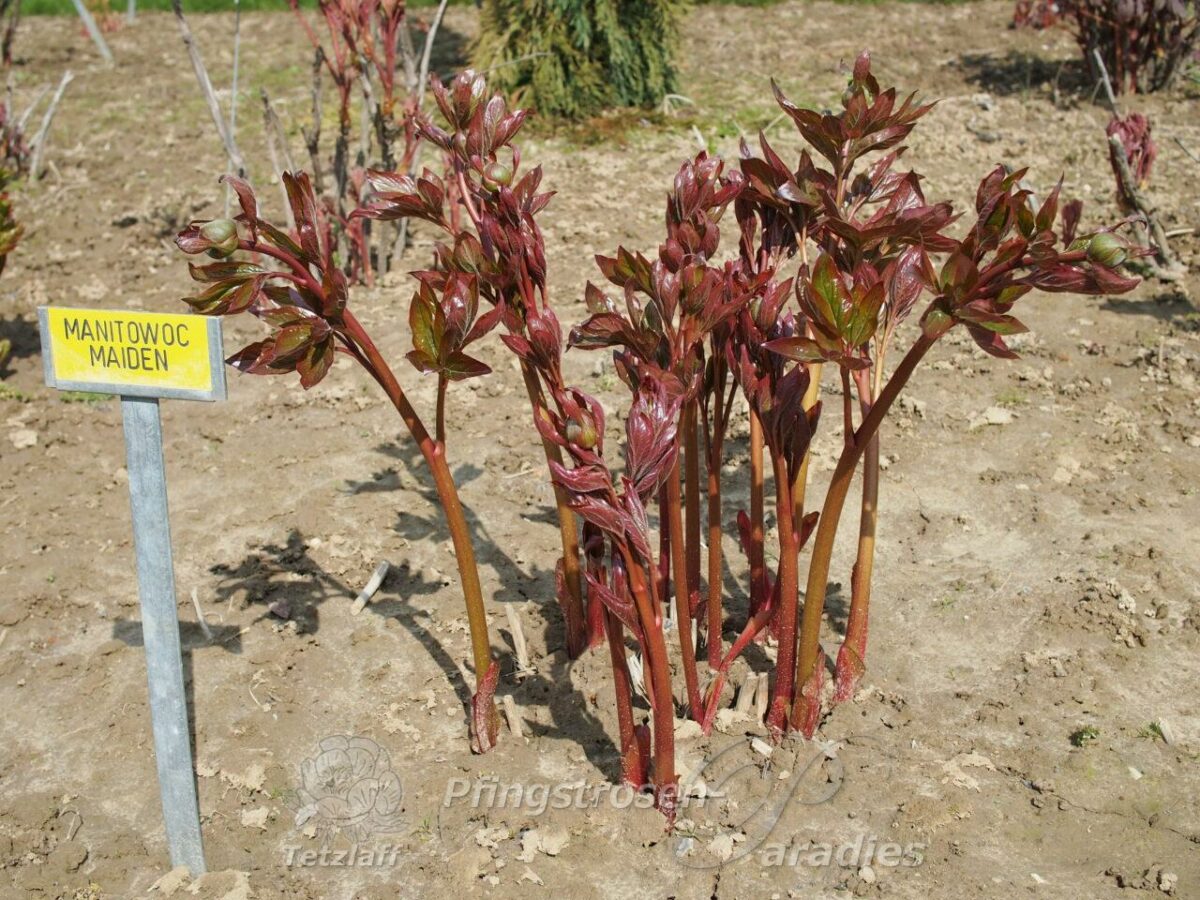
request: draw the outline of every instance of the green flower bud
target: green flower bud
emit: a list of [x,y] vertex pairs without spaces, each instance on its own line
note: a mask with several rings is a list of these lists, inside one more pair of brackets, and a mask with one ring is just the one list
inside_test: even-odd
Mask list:
[[581,411],[579,418],[569,418],[566,423],[566,436],[568,441],[584,449],[591,449],[595,447],[598,439],[598,435],[595,423],[591,416]]
[[498,161],[495,161],[488,164],[485,168],[484,173],[487,178],[501,185],[508,186],[511,182],[513,173],[510,167]]
[[1127,258],[1127,251],[1123,243],[1113,234],[1106,232],[1101,232],[1092,237],[1087,248],[1087,255],[1093,262],[1111,268],[1121,265]]
[[202,225],[199,230],[202,237],[211,242],[212,246],[208,250],[209,255],[215,258],[221,258],[228,257],[237,249],[239,240],[236,223],[230,219],[216,219]]
[[483,185],[489,191],[495,193],[503,186],[508,186],[511,182],[513,174],[511,169],[502,163],[495,161],[486,165],[483,170]]

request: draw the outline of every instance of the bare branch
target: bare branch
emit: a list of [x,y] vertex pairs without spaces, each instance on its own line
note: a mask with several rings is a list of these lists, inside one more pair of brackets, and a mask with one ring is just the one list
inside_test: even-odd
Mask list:
[[432,54],[432,50],[434,42],[448,4],[448,0],[441,0],[430,24],[424,44],[417,83],[418,109],[423,106]]
[[69,83],[73,80],[74,76],[72,72],[68,70],[63,76],[44,114],[38,131],[32,142],[32,156],[30,166],[30,176],[37,179],[46,144],[49,130],[58,106]]
[[282,176],[285,171],[294,171],[295,168],[291,158],[286,132],[272,104],[265,88],[260,88],[260,95],[263,106],[264,131],[270,160],[278,185],[289,228],[293,228],[295,224]]
[[399,33],[399,42],[400,56],[405,75],[406,88],[410,94],[416,90],[418,77],[417,75],[415,49],[413,44],[411,31],[408,24],[408,16],[406,15],[402,23]]
[[1200,157],[1186,146],[1180,138],[1176,136],[1174,140],[1176,143],[1185,154],[1196,163],[1200,164]]
[[[231,140],[236,142],[236,121],[238,94],[240,49],[240,23],[241,17],[240,0],[233,0],[235,10],[233,63],[229,120],[228,129]],[[225,216],[228,217],[232,198],[232,188],[227,184],[225,194]]]
[[224,118],[198,47],[184,16],[180,0],[172,0],[172,8],[179,26],[182,38],[191,60],[196,77],[207,104],[216,129],[227,154],[232,169],[240,177],[246,177],[246,167],[242,156],[226,126]]
[[1176,273],[1180,266],[1171,253],[1167,236],[1155,213],[1153,206],[1141,191],[1128,163],[1124,146],[1118,135],[1110,135],[1108,139],[1111,157],[1116,168],[1123,192],[1130,200],[1137,211],[1145,218],[1155,247],[1158,266],[1152,267],[1156,276],[1165,280],[1175,280],[1179,277]]
[[1118,105],[1106,66],[1097,48],[1093,48],[1092,53],[1092,57],[1093,61],[1101,80],[1109,106],[1114,116],[1119,118],[1121,116]]
[[[18,119],[18,129],[24,133],[25,127],[34,110],[41,102],[50,89],[50,85],[47,84],[42,87],[32,101]],[[10,83],[10,97],[11,95],[11,81]],[[10,102],[9,107],[13,108]]]
[[323,50],[318,43],[315,49],[312,70],[311,100],[312,106],[312,129],[302,127],[301,129],[309,156],[314,189],[318,195],[323,193],[323,172],[320,159],[321,105],[322,82],[320,77],[325,58]]

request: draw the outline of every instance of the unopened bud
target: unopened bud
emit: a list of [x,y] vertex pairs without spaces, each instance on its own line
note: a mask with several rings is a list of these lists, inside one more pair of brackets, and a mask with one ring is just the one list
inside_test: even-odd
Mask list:
[[502,163],[494,161],[484,167],[483,174],[483,184],[489,190],[494,192],[503,186],[508,186],[511,182],[513,174],[511,169]]
[[573,417],[569,418],[566,423],[566,436],[569,442],[585,449],[593,449],[596,445],[598,436],[594,420],[587,413],[581,412],[579,418]]
[[1087,255],[1093,262],[1110,268],[1121,265],[1127,258],[1127,251],[1123,243],[1111,233],[1101,232],[1092,237],[1087,248]]
[[216,219],[203,224],[200,228],[201,235],[213,244],[208,250],[209,255],[218,258],[227,257],[237,249],[239,240],[236,224],[232,219]]

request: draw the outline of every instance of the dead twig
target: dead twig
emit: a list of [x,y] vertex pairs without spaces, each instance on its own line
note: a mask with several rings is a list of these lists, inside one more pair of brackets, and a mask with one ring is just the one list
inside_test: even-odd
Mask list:
[[233,137],[228,129],[198,46],[184,16],[180,0],[172,0],[172,8],[197,79],[219,137],[226,151],[232,169],[239,177],[246,178],[246,165]]
[[1092,58],[1111,111],[1114,117],[1120,118],[1121,115],[1118,104],[1107,69],[1098,49],[1093,48],[1092,53]]
[[[236,120],[238,96],[240,49],[240,0],[233,0],[235,12],[233,61],[229,122],[228,127],[231,140],[236,141]],[[228,217],[232,196],[232,189],[227,183],[225,194],[225,216]]]
[[43,157],[50,127],[59,104],[67,87],[74,77],[73,73],[68,70],[63,76],[44,114],[38,131],[32,143],[32,155],[30,165],[30,176],[37,179]]
[[[1167,236],[1155,214],[1154,208],[1140,189],[1130,169],[1124,146],[1118,135],[1108,135],[1111,157],[1124,193],[1146,222],[1155,253],[1156,264],[1149,264],[1151,274],[1163,281],[1177,281],[1181,276],[1182,266],[1171,253]],[[1107,69],[1098,50],[1093,48],[1092,58],[1114,118],[1120,118],[1121,114]]]
[[[421,58],[415,84],[418,112],[423,109],[428,81],[434,42],[448,4],[448,0],[441,0],[428,29],[422,49]],[[405,218],[398,223],[391,251],[388,255],[388,268],[403,259],[408,239],[409,219]],[[406,71],[412,55],[411,37],[407,30],[407,23],[402,33],[401,56],[405,59]],[[409,174],[414,175],[419,169],[419,162],[424,143],[417,144],[409,169]],[[403,46],[407,37],[408,47]]]
[[757,720],[760,724],[764,721],[767,713],[769,702],[769,679],[765,673],[758,679],[758,687],[755,696],[755,708]]
[[214,638],[213,632],[207,623],[198,598],[198,588],[193,588],[190,594],[190,598],[195,612],[198,623],[207,641],[211,642]]
[[284,172],[295,171],[289,149],[286,132],[273,106],[265,88],[260,88],[260,96],[263,106],[263,120],[268,154],[278,185],[288,227],[293,228],[295,223],[282,176]]
[[57,818],[60,819],[69,814],[75,816],[70,825],[65,836],[65,842],[71,842],[83,823],[83,818],[77,809],[70,807],[66,807],[59,811]]
[[405,76],[405,84],[409,93],[413,92],[417,85],[417,69],[416,56],[412,38],[412,34],[408,24],[408,17],[406,16],[403,21],[399,34],[399,53]]
[[428,80],[429,70],[431,62],[433,44],[448,4],[448,0],[441,0],[429,27],[423,48],[417,83],[418,108],[423,106],[425,92]]
[[[23,132],[27,123],[35,109],[50,90],[50,85],[47,84],[42,86],[31,102],[20,116],[18,120],[18,129]],[[9,86],[9,93],[11,98],[12,86],[10,79]],[[11,101],[8,108],[12,108]]]
[[1108,140],[1111,156],[1124,192],[1134,207],[1146,221],[1154,247],[1156,264],[1150,266],[1152,274],[1164,281],[1175,281],[1181,277],[1181,265],[1171,253],[1166,233],[1156,215],[1153,206],[1139,188],[1136,179],[1130,169],[1123,144],[1118,135],[1109,135]]
[[390,567],[388,562],[384,560],[377,565],[366,585],[357,596],[351,610],[352,615],[357,615],[361,613],[381,586],[387,575]]
[[519,711],[514,698],[510,695],[504,695],[501,699],[503,709],[510,729],[514,736],[518,738],[523,737],[523,732],[520,720]]
[[314,189],[319,196],[323,193],[323,177],[320,159],[322,71],[325,57],[322,48],[317,44],[314,54],[312,67],[311,106],[312,112],[312,128],[300,127],[309,156]]
[[514,645],[514,653],[517,665],[515,674],[520,679],[534,673],[529,657],[527,643],[518,614],[510,603],[504,607]]
[[1174,141],[1187,156],[1196,163],[1200,164],[1200,156],[1198,156],[1184,144],[1178,136],[1174,137]]
[[750,714],[758,688],[759,677],[757,673],[751,672],[746,675],[739,690],[734,708],[736,712],[745,715]]

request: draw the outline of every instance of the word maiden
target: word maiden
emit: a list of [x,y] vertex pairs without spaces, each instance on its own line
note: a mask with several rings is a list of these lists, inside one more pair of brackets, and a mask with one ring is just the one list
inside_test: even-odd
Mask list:
[[169,371],[169,359],[166,347],[190,347],[189,325],[116,319],[95,321],[89,318],[64,318],[64,333],[66,338],[88,343],[89,364],[102,368],[151,371]]

